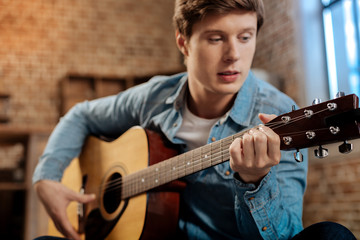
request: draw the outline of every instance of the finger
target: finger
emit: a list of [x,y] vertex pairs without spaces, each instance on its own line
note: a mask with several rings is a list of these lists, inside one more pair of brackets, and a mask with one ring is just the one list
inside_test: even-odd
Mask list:
[[265,124],[270,121],[276,117],[277,117],[277,115],[271,114],[259,113],[258,117],[259,117],[260,120]]
[[81,240],[81,238],[79,234],[71,224],[70,225],[66,225],[64,231],[64,236],[70,239],[79,240]]
[[261,126],[260,128],[259,126],[259,131],[263,132],[267,137],[267,153],[269,157],[277,162],[279,161],[281,156],[280,149],[280,140],[279,135],[278,135],[271,129],[267,127],[263,126]]
[[79,197],[77,201],[81,203],[88,203],[94,201],[96,199],[96,195],[92,193],[93,194],[78,194]]
[[64,212],[60,214],[58,219],[55,224],[55,225],[60,232],[66,237],[72,239],[79,240],[81,239],[80,236],[70,222],[67,216],[66,212]]
[[83,194],[73,191],[72,190],[69,196],[69,200],[72,201],[76,201],[82,203],[88,203],[96,199],[96,195],[92,193],[93,194]]
[[234,171],[238,171],[238,167],[237,166],[241,163],[242,159],[242,151],[241,140],[240,138],[236,138],[231,144],[229,148],[230,158],[230,166]]
[[255,159],[254,164],[258,167],[262,168],[265,165],[268,158],[268,137],[263,131],[256,130],[253,134],[254,141]]
[[243,136],[242,141],[243,162],[245,163],[245,166],[250,167],[252,164],[253,160],[255,156],[254,142],[253,137],[252,135],[254,130],[250,130],[249,133],[245,133]]
[[229,148],[229,152],[232,157],[235,161],[240,161],[242,152],[241,144],[241,140],[240,138],[236,138],[231,144]]

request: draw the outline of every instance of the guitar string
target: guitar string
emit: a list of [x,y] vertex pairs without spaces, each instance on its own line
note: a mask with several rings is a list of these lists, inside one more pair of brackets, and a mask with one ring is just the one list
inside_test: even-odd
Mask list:
[[[137,185],[140,182],[132,182],[130,181],[127,185],[126,182],[123,186],[124,190],[123,192],[116,192],[113,196],[125,199],[129,197],[134,196],[140,193],[145,192],[148,190],[177,179],[181,177],[192,173],[197,171],[193,171],[196,167],[202,165],[202,163],[198,164],[195,163],[202,160],[198,158],[193,163],[193,165],[190,170],[190,173],[186,174],[188,169],[183,169],[175,174],[176,176],[174,180],[174,173],[170,173],[170,177],[166,172],[158,176],[152,175],[143,178],[147,179],[142,186]],[[228,148],[226,148],[226,152],[223,150],[218,153],[222,153],[221,157],[212,158],[213,163],[211,164],[216,165],[230,158]],[[117,187],[106,189],[106,193],[120,189],[121,184]],[[158,180],[158,183],[154,185],[153,182],[154,180]],[[329,129],[324,129],[327,130]]]
[[[111,191],[112,189],[116,189],[122,186],[122,179],[118,180],[114,180],[114,182],[112,183],[107,183],[107,187],[105,186],[106,191]],[[201,152],[199,157],[193,158],[192,157],[193,161],[191,161],[193,169],[200,166],[200,164],[202,165],[207,162],[202,160],[201,154]],[[128,176],[134,175],[133,176],[132,178],[128,177],[127,181],[125,182],[123,186],[125,187],[130,185],[136,185],[136,184],[139,180],[135,173]],[[224,159],[224,152],[225,151],[221,150],[216,152],[212,155],[216,157],[214,157],[206,161],[214,161],[214,165],[215,165],[224,161],[217,162],[219,156],[216,156],[217,155],[215,154],[221,153],[220,157]],[[167,177],[167,173],[160,172],[160,176],[159,174],[150,174],[149,178],[154,180],[154,176],[158,176],[157,180],[161,183],[158,179],[166,179]],[[181,176],[186,175],[186,167],[185,165],[178,168],[177,169],[177,176]],[[272,126],[278,125],[276,128],[280,127],[285,124],[281,121],[278,122],[271,125],[274,125]],[[304,116],[300,116],[300,117],[293,118],[292,122],[294,122],[304,118]],[[291,135],[302,134],[305,132],[293,132],[295,133],[290,133]],[[247,131],[241,132],[241,138],[248,130]],[[328,109],[324,109],[317,112],[315,114],[319,113],[325,110],[325,111]],[[228,146],[226,145],[226,149],[226,153],[228,153]],[[285,123],[289,125],[290,122]],[[144,186],[147,188],[150,186]],[[193,170],[190,172],[193,173]],[[159,185],[163,185],[161,184],[156,184]],[[141,179],[145,179],[144,177]],[[135,183],[133,182],[135,179]],[[192,152],[195,154],[197,153]]]
[[[284,123],[283,121],[279,121],[271,124],[265,124],[266,126],[270,126],[270,125],[274,126],[278,125],[277,127],[273,127],[273,129],[275,129],[284,125]],[[112,186],[110,185],[115,184],[116,187],[118,183],[118,181],[122,182],[120,181],[122,180],[116,180],[112,181],[109,181],[107,184],[106,189],[111,189]],[[294,118],[293,118],[291,123],[305,118],[307,118],[302,115],[301,116]],[[328,109],[324,109],[317,112],[314,114],[320,113],[327,110]],[[295,135],[298,133],[294,132],[296,133],[289,133],[289,135]],[[240,133],[243,134],[240,136],[241,138],[244,133]],[[289,124],[291,122],[289,122],[285,124]],[[299,133],[301,134],[305,133],[303,132]],[[130,178],[126,179],[129,180],[130,180]],[[197,166],[195,165],[195,167],[199,167]],[[234,137],[236,135],[235,133]],[[246,132],[249,130],[245,131]],[[180,170],[182,170],[181,168]],[[129,184],[131,184],[130,182]],[[216,155],[216,152],[215,153]]]
[[[121,178],[116,180],[110,181],[99,187],[103,188],[107,191],[117,190],[119,188],[134,185],[139,182],[138,173],[142,173],[142,169],[134,174],[128,175],[126,180],[123,185]],[[219,149],[221,151],[215,151],[211,158],[204,162],[202,158],[200,152],[200,157],[194,158],[192,159],[195,161],[191,161],[193,169],[202,165],[208,161],[212,162],[216,165],[224,161],[217,162],[220,158],[224,158],[224,152],[229,155],[228,150],[228,145],[220,147],[226,147],[226,150]],[[285,125],[290,124],[303,119],[307,116],[302,115],[292,119],[288,122],[285,123],[282,121],[273,122],[269,124],[264,124],[264,125],[273,129],[276,129]],[[242,137],[245,133],[250,130],[247,130],[233,135],[213,143],[221,144],[220,141],[229,140],[229,137],[233,139],[237,137]],[[165,172],[160,172],[160,174],[150,174],[150,179],[154,179],[154,176],[158,176],[157,181],[160,182],[159,179],[163,179],[167,177],[167,173],[163,174]],[[186,175],[186,164],[177,168],[177,176],[181,176],[184,172]],[[305,131],[300,132],[296,132],[288,134],[289,135],[303,134]],[[324,111],[328,110],[328,108],[324,109],[314,113],[313,115],[318,114]],[[257,126],[251,129],[255,129],[262,125]],[[180,158],[180,154],[179,156],[173,158]],[[323,130],[321,129],[317,129],[316,131]],[[210,144],[207,145],[202,147],[210,146]],[[191,151],[191,153],[195,153],[195,151]],[[145,179],[143,176],[141,179]],[[132,175],[134,177],[129,177]],[[220,156],[218,155],[220,152]],[[227,158],[225,161],[229,159]]]
[[[163,184],[182,177],[189,171],[190,173],[197,172],[193,170],[201,166],[200,171],[205,162],[211,162],[210,166],[218,164],[228,160],[230,156],[228,149],[228,146],[224,145],[220,151],[216,151],[213,155],[214,157],[204,161],[204,159],[201,155],[196,157],[191,161],[191,165],[187,166],[182,164],[177,170],[176,174],[172,173],[168,174],[168,172],[164,171],[160,171],[160,174],[154,174],[150,171],[152,174],[144,177],[144,173],[141,178],[144,179],[143,185],[139,186],[135,186],[139,183],[139,178],[134,175],[131,179],[127,179],[123,185],[124,188],[131,186],[133,184],[135,189],[129,190],[131,192],[127,195],[132,195],[131,193],[133,190],[136,194],[140,190],[150,189]],[[121,185],[114,186],[106,188],[106,192],[118,190]],[[302,135],[306,131],[300,131],[292,133],[293,136],[298,135]],[[326,127],[322,129],[318,129],[317,131],[328,130]],[[159,181],[154,184],[155,180]]]
[[[164,172],[160,172],[160,176],[159,174],[152,174],[148,176],[150,179],[154,179],[154,176],[157,176],[156,181],[158,181],[156,185],[162,185],[162,183],[161,179],[166,179],[167,177],[167,173],[164,174]],[[205,163],[202,158],[200,152],[200,156],[193,158],[192,157],[193,161],[191,161],[193,169]],[[126,182],[125,182],[123,186],[125,187],[133,184],[134,186],[139,179],[135,174],[131,174],[134,175],[132,178],[128,178]],[[112,183],[108,184],[109,185],[105,188],[107,192],[108,191],[114,190],[121,186],[122,182],[122,179],[118,180],[115,180],[115,182],[121,182],[119,183],[114,183],[116,184],[112,186],[111,187]],[[185,165],[180,167],[177,172],[177,176],[182,176],[186,175],[186,167]],[[218,156],[214,155],[216,156],[214,157],[207,161],[215,161],[214,165],[218,164]],[[224,151],[220,149],[220,152],[216,151],[215,154],[221,153],[220,157],[224,159]],[[301,117],[294,118],[293,122],[296,120],[300,120],[304,116],[299,116]],[[302,134],[305,132],[297,132],[299,133],[293,132],[295,133],[291,133],[291,135]],[[226,147],[226,153],[228,153],[228,146],[224,146]],[[277,127],[284,125],[281,121],[282,124],[278,125]],[[133,178],[136,182],[135,183],[132,182]],[[195,172],[192,169],[191,173]],[[149,186],[144,186],[148,189]],[[320,111],[316,113],[319,113],[323,111]],[[241,137],[245,133],[242,133]],[[227,156],[225,160],[228,160]],[[223,162],[224,161],[220,161],[219,163]],[[145,179],[144,177],[141,179]],[[152,184],[150,184],[150,186],[150,188]],[[197,163],[200,162],[200,164]],[[180,168],[183,167],[183,169]],[[277,124],[272,124],[275,125]],[[116,188],[111,188],[114,187]]]

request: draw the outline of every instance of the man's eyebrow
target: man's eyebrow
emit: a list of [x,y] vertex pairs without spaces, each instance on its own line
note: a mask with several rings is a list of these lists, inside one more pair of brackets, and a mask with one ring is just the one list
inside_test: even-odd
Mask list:
[[214,30],[216,29],[212,30],[211,29],[209,30],[205,30],[204,33],[221,33],[225,31],[219,30]]
[[[208,29],[210,30],[206,30],[202,33],[206,34],[211,33],[224,33],[225,31],[218,29],[220,30],[216,29]],[[256,32],[256,28],[252,27],[248,27],[250,28],[245,28],[240,31],[243,32],[248,32],[252,31]]]

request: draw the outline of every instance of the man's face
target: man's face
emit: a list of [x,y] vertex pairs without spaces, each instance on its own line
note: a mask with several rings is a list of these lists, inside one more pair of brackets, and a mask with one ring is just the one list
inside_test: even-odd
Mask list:
[[189,86],[192,95],[203,97],[216,97],[233,96],[240,89],[246,78],[250,69],[255,51],[257,27],[257,18],[255,12],[237,10],[225,15],[209,15],[202,20],[194,24],[191,37],[184,40],[183,48],[180,46],[181,51],[186,55],[187,64],[187,68],[189,75]]

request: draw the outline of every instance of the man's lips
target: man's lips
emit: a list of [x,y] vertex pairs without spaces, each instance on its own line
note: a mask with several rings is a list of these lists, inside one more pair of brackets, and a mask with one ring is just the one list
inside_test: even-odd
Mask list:
[[218,75],[226,76],[231,75],[235,75],[240,73],[236,71],[225,71],[223,72],[219,72]]
[[240,72],[236,71],[223,71],[225,72],[220,72],[217,74],[223,81],[228,82],[234,82],[237,78],[239,76]]

